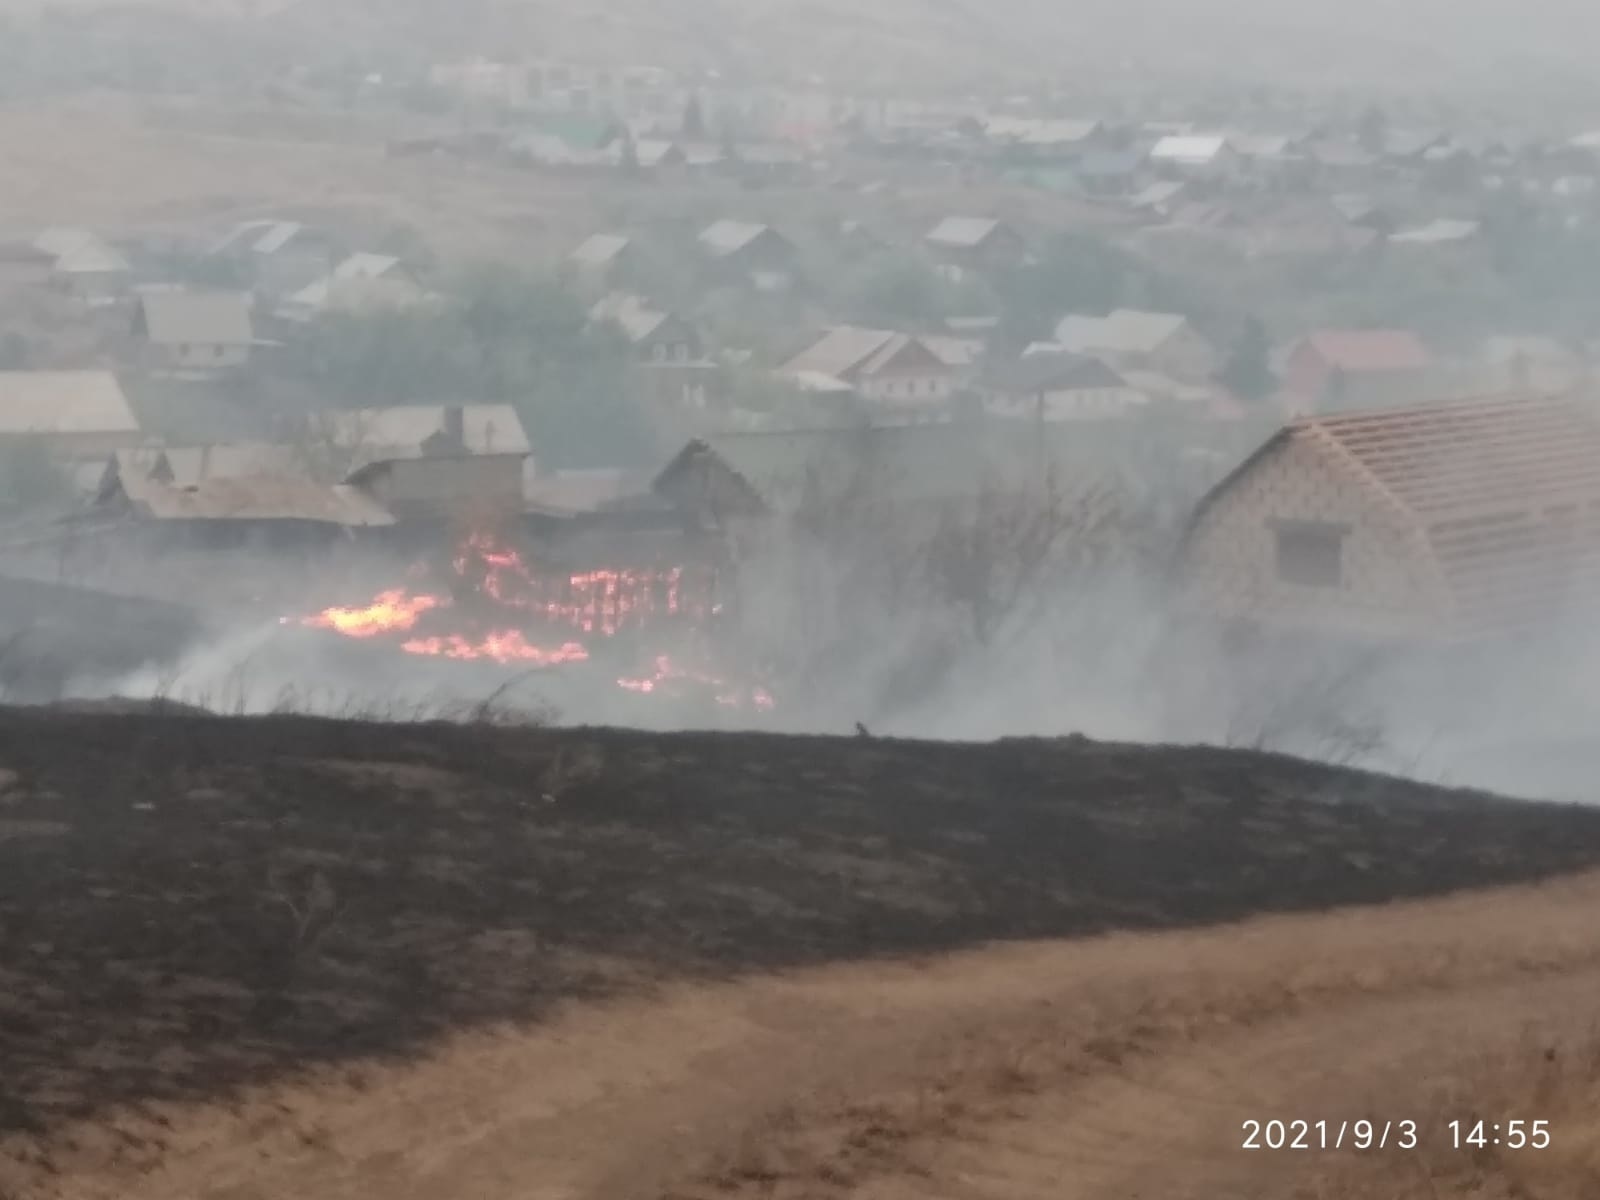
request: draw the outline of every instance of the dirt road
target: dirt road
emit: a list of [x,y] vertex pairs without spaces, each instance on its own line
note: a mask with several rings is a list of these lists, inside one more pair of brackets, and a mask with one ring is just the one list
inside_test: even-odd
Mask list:
[[[1271,918],[1209,931],[995,947],[926,961],[815,969],[720,986],[672,988],[647,999],[573,1008],[535,1032],[486,1031],[440,1046],[424,1061],[334,1069],[229,1105],[144,1109],[54,1136],[13,1179],[0,1176],[0,1195],[33,1197],[360,1200],[586,1200],[599,1197],[826,1196],[1171,1200],[1469,1196],[1557,1200],[1595,1195],[1600,1173],[1594,997],[1600,994],[1600,874],[1528,888],[1325,915]],[[1243,1151],[1243,1121],[1388,1121],[1417,1121],[1415,1150]],[[1454,1118],[1550,1120],[1549,1151],[1453,1152],[1447,1123]]]

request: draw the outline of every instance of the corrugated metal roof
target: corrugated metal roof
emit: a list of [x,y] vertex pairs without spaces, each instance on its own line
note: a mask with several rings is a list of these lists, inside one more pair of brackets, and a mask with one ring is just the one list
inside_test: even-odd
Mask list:
[[198,344],[202,345],[247,346],[254,342],[249,296],[241,293],[206,293],[179,291],[146,293],[140,300],[143,330],[152,344],[167,346]]
[[137,434],[140,427],[114,374],[107,371],[0,371],[0,434],[83,434],[100,433]]

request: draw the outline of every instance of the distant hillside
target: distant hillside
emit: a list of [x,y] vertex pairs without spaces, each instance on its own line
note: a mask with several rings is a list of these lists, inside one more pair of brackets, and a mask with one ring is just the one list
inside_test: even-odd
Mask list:
[[360,49],[382,47],[434,53],[496,52],[730,68],[765,78],[776,72],[825,75],[836,83],[935,84],[995,76],[1093,81],[1115,76],[1135,85],[1172,77],[1315,87],[1423,87],[1444,83],[1507,91],[1557,83],[1586,69],[1585,48],[1600,31],[1600,7],[1574,0],[1358,0],[1285,3],[1279,0],[885,0],[870,4],[829,0],[449,0],[0,0],[0,12],[182,10],[209,18],[240,18]]

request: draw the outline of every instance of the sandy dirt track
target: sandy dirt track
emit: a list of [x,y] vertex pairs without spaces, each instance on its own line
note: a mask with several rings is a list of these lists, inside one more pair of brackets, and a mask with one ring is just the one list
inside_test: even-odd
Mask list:
[[[571,1010],[535,1033],[505,1029],[462,1037],[417,1062],[342,1069],[207,1109],[147,1109],[59,1135],[40,1156],[49,1166],[9,1194],[31,1197],[302,1198],[309,1200],[756,1196],[1229,1198],[1470,1196],[1545,1199],[1596,1195],[1600,1158],[1595,1118],[1594,998],[1600,994],[1600,874],[1533,887],[1317,916],[1270,918],[1193,934],[1120,935],[1086,942],[1002,946],[923,961],[823,968]],[[1245,1154],[1240,1123],[1248,1118],[1417,1120],[1416,1151]],[[1549,1119],[1556,1145],[1543,1155],[1451,1152],[1446,1121],[1471,1117]],[[142,1159],[137,1147],[159,1130],[171,1147],[158,1159]]]

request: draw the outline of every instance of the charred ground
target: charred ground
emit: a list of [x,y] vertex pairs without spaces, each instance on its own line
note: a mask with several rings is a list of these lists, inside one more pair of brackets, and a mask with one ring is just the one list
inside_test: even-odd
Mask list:
[[1525,805],[1235,751],[1102,745],[1077,739],[960,745],[742,735],[679,735],[132,714],[10,711],[0,723],[0,1130],[43,1129],[106,1104],[201,1097],[318,1061],[406,1052],[437,1032],[477,1022],[538,1019],[555,1001],[662,981],[868,956],[934,953],[988,940],[1213,923],[1256,912],[1374,901],[1529,878],[1600,862],[1600,810]]

